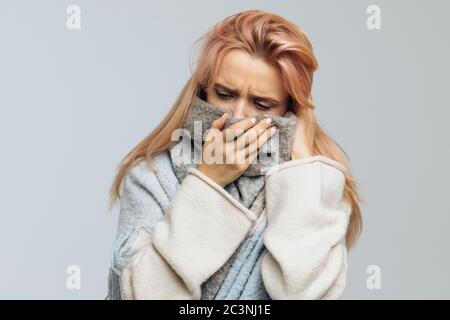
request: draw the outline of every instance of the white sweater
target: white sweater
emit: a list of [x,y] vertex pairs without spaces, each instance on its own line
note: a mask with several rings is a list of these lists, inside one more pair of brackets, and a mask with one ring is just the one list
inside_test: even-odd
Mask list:
[[[337,162],[324,156],[314,156],[308,158],[287,161],[271,168],[266,175],[266,209],[268,227],[264,234],[264,243],[268,251],[262,261],[261,270],[264,286],[272,299],[339,299],[346,284],[347,258],[345,239],[351,208],[342,198],[345,179],[344,175],[345,167]],[[142,227],[132,245],[133,258],[120,274],[120,291],[123,299],[200,299],[202,284],[227,261],[256,223],[256,215],[232,197],[220,186],[195,168],[190,168],[168,209],[168,214],[161,216],[151,232]],[[129,198],[133,185],[125,178],[122,190]],[[148,210],[157,200],[148,193]],[[145,186],[145,181],[133,181],[134,185]]]

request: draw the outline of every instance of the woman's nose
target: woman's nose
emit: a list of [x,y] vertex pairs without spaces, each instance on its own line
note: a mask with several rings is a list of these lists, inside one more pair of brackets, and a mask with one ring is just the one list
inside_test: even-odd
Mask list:
[[248,108],[245,101],[238,101],[235,105],[232,113],[233,117],[238,119],[247,117],[248,115]]

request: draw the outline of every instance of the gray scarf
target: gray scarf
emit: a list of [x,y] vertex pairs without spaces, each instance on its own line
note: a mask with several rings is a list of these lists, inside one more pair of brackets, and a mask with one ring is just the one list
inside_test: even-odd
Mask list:
[[[265,174],[270,167],[291,159],[292,136],[296,126],[296,115],[291,111],[287,111],[284,116],[277,116],[269,114],[261,114],[256,117],[257,121],[269,117],[279,130],[260,148],[258,157],[239,178],[223,188],[241,203],[259,216],[265,206],[265,194],[264,190]],[[180,182],[185,178],[187,167],[197,167],[201,154],[201,149],[205,136],[213,121],[218,118],[224,113],[229,113],[225,128],[242,119],[233,118],[228,110],[211,104],[196,95],[192,99],[182,130],[171,136],[173,140],[182,139],[169,150],[174,171]],[[239,248],[223,266],[202,285],[202,299],[209,300],[214,298],[234,259],[239,251]]]

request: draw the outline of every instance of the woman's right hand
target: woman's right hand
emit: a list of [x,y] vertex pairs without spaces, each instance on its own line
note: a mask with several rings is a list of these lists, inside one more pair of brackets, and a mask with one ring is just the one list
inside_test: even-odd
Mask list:
[[222,130],[229,114],[225,113],[213,122],[202,146],[202,160],[197,169],[223,187],[234,181],[245,172],[253,160],[257,157],[259,149],[277,131],[276,126],[272,126],[270,118],[263,119],[257,123],[255,118],[246,118],[238,122],[233,124],[224,130]]

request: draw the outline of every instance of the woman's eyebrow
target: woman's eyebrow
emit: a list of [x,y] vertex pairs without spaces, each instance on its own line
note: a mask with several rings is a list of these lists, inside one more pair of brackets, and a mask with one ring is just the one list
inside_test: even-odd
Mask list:
[[[272,103],[275,105],[279,105],[280,103],[278,100],[270,97],[266,97],[253,95],[249,95],[253,98],[263,100],[267,100],[267,101]],[[239,92],[224,85],[219,83],[215,83],[214,86],[215,89],[223,89],[233,94],[238,94]]]

